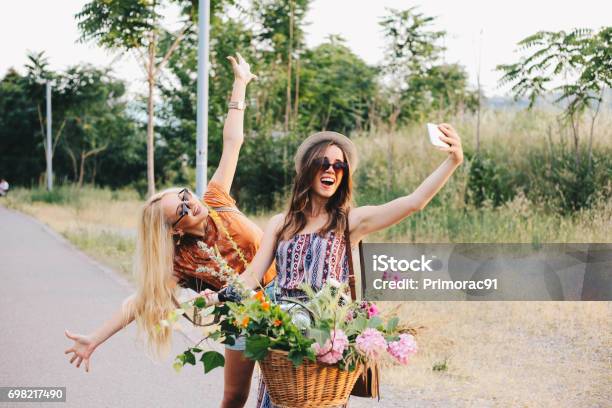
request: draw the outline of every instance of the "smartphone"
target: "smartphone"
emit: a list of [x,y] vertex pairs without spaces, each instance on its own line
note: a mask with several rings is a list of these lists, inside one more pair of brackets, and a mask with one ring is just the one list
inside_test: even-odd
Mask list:
[[430,141],[434,146],[443,147],[449,147],[450,145],[440,139],[439,136],[442,136],[443,134],[438,127],[438,125],[431,123],[427,123],[427,128]]

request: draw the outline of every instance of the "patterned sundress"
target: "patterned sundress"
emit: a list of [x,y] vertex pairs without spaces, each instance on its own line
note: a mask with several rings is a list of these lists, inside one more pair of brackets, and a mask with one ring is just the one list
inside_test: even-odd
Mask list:
[[[291,239],[279,241],[275,256],[277,272],[275,283],[275,295],[277,299],[283,297],[304,298],[304,293],[298,288],[302,282],[309,282],[313,289],[319,290],[329,277],[343,283],[348,281],[349,271],[348,259],[344,234],[340,234],[330,231],[322,237],[317,232],[294,235]],[[260,378],[257,404],[257,408],[275,408],[271,402],[262,378]]]

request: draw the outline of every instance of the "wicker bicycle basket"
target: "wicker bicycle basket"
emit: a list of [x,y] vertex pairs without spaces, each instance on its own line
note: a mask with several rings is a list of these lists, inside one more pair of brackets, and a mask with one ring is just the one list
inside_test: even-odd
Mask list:
[[351,391],[363,369],[361,363],[354,371],[345,371],[340,369],[335,365],[322,364],[305,359],[301,366],[295,367],[289,359],[287,351],[270,350],[265,359],[260,362],[263,379],[267,387],[271,402],[280,408],[319,408],[332,407],[347,403]]

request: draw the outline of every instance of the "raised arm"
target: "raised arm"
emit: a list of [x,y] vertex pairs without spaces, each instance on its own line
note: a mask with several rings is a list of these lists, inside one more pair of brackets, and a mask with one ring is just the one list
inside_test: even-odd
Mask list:
[[444,134],[440,139],[451,146],[438,149],[449,153],[448,158],[431,174],[422,182],[414,192],[406,196],[395,199],[385,204],[374,206],[364,206],[356,208],[350,212],[351,242],[358,242],[367,234],[381,230],[399,222],[411,214],[424,208],[447,181],[455,170],[463,161],[463,153],[460,139],[456,131],[449,124],[440,124],[439,128]]
[[91,355],[96,348],[110,337],[133,321],[134,317],[130,304],[133,300],[135,295],[134,293],[122,302],[121,306],[112,317],[108,320],[94,332],[88,335],[78,334],[65,330],[65,336],[74,341],[73,346],[65,350],[65,354],[74,353],[71,357],[70,364],[74,363],[78,369],[83,361],[85,364],[86,373],[90,371],[90,359]]
[[[227,193],[229,193],[236,169],[240,150],[244,137],[243,132],[244,110],[240,109],[229,109],[224,125],[223,134],[223,147],[220,162],[211,180],[218,182]],[[238,60],[231,56],[227,57],[231,62],[235,77],[230,102],[244,102],[247,84],[257,76],[251,74],[249,65],[238,52],[237,54]]]

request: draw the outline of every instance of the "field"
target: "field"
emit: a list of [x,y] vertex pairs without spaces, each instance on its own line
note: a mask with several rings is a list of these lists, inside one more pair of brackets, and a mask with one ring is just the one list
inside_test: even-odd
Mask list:
[[[610,324],[612,305],[607,302],[409,302],[401,304],[384,304],[384,311],[397,313],[411,326],[419,328],[417,336],[420,351],[408,368],[386,368],[383,382],[405,387],[436,406],[564,406],[610,406],[612,339]],[[436,202],[393,228],[367,238],[371,242],[610,242],[612,227],[612,203],[598,195],[590,207],[564,215],[528,198],[529,191],[520,191],[510,200],[497,206],[487,202],[478,207],[463,200],[469,168],[463,166],[439,195]],[[39,189],[16,189],[1,203],[36,217],[63,235],[88,254],[129,276],[134,246],[136,215],[143,201],[132,191],[112,191],[88,187],[79,191],[70,186],[62,186],[51,195]],[[383,132],[367,135],[359,135],[356,139],[361,156],[361,171],[369,175],[357,180],[358,203],[375,203],[399,192],[409,193],[444,157],[430,148],[420,128],[408,128],[388,136]],[[540,113],[507,113],[485,112],[482,129],[482,149],[512,169],[529,165],[525,160],[528,151],[548,148],[547,140],[559,145],[569,135],[551,130],[555,123],[551,115]],[[612,140],[609,136],[611,117],[605,116],[599,121],[593,151],[610,153]],[[463,139],[466,151],[473,150],[474,117],[458,118],[453,121]],[[265,212],[252,216],[262,227],[273,212]],[[390,159],[394,176],[392,188],[375,188],[389,184],[387,169]],[[392,138],[393,148],[389,154],[389,138]]]

